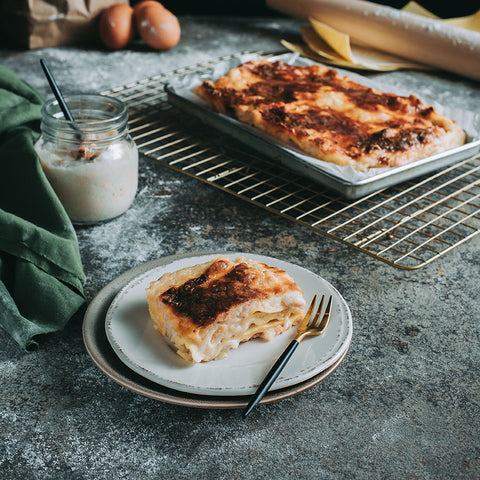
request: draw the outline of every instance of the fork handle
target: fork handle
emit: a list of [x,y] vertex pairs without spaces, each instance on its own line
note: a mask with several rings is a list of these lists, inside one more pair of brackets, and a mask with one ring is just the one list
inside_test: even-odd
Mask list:
[[249,402],[242,416],[245,418],[250,414],[253,409],[261,400],[275,381],[296,349],[299,343],[296,339],[293,339],[275,363],[257,389],[255,393]]

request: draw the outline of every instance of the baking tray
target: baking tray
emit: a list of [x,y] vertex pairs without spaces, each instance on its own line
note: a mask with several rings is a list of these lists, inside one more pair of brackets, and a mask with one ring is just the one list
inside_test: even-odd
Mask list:
[[[251,147],[266,157],[301,175],[342,194],[349,199],[357,199],[380,190],[444,168],[465,159],[473,157],[480,152],[480,138],[475,138],[471,133],[477,129],[472,129],[471,120],[467,122],[464,117],[471,119],[472,115],[470,111],[456,119],[459,124],[467,133],[466,141],[464,145],[434,155],[400,167],[385,169],[375,169],[365,174],[359,172],[354,174],[355,179],[350,181],[352,167],[342,167],[335,165],[328,165],[324,162],[309,156],[300,151],[289,146],[262,131],[228,116],[214,111],[204,101],[193,94],[191,86],[166,84],[165,89],[170,104],[198,118],[203,122]],[[348,72],[348,76],[364,84],[385,90],[364,77]],[[350,174],[344,174],[345,169],[349,169]],[[214,78],[218,76],[217,72]]]

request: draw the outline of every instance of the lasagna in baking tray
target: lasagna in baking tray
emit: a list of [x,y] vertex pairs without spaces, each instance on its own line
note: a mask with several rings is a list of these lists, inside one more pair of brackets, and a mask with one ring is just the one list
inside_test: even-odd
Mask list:
[[195,94],[206,101],[217,111],[231,116],[299,149],[308,155],[341,166],[351,166],[360,171],[382,167],[398,167],[465,144],[465,133],[455,121],[443,115],[414,96],[401,96],[365,86],[339,73],[335,70],[318,64],[303,66],[290,65],[282,61],[270,61],[261,59],[248,61],[231,70],[216,80],[205,80],[194,89]]
[[203,362],[225,357],[230,350],[238,347],[240,343],[256,338],[268,340],[297,324],[304,315],[305,302],[301,289],[285,271],[245,257],[240,257],[233,261],[225,257],[219,257],[211,261],[165,274],[151,283],[147,290],[147,299],[150,315],[157,329],[168,341],[181,357],[192,362]]

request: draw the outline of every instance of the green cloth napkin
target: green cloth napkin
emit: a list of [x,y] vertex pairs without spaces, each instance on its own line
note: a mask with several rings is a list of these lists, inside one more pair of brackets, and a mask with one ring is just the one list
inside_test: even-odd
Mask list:
[[18,343],[25,350],[35,349],[38,345],[34,336],[60,330],[84,302],[84,286],[85,280],[76,235],[70,220],[44,174],[34,148],[34,143],[39,138],[40,111],[44,101],[42,96],[5,66],[0,65],[0,324]]

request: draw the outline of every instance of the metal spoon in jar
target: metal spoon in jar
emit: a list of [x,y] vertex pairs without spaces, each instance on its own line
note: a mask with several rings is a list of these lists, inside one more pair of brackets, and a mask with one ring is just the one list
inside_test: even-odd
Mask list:
[[72,128],[78,132],[79,132],[77,136],[78,140],[82,141],[82,136],[80,128],[76,124],[72,114],[57,83],[49,67],[44,59],[40,59],[40,63],[47,79],[51,89],[59,105],[66,120],[70,122]]

